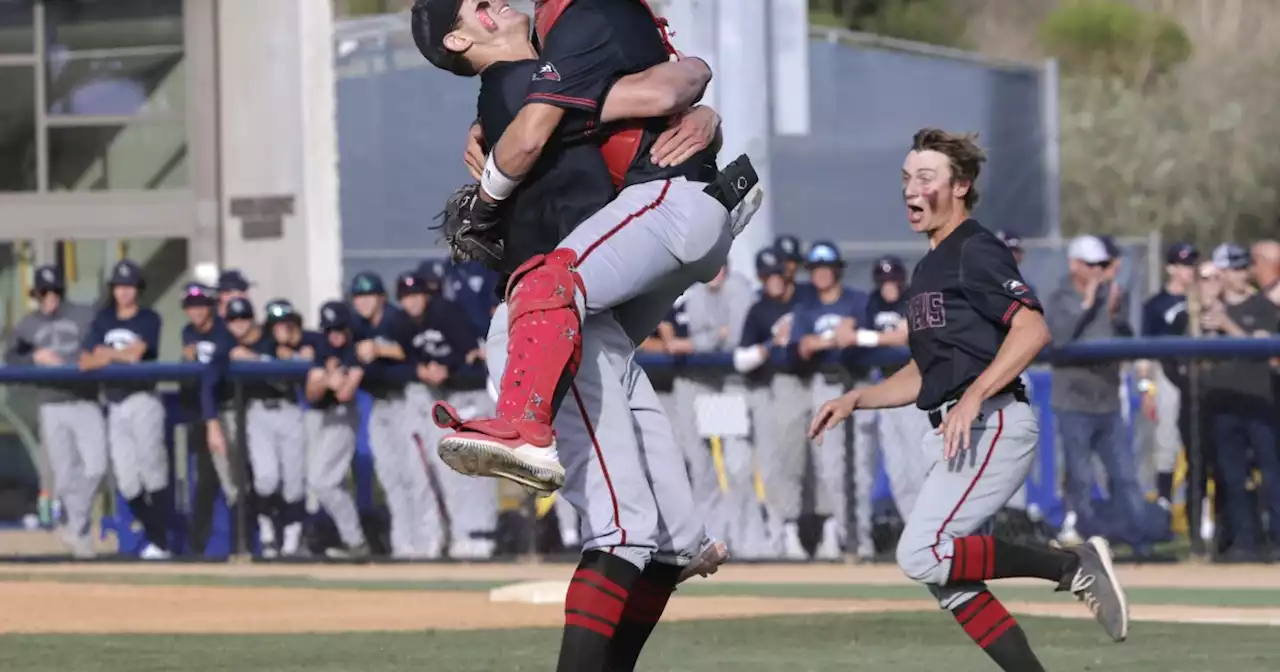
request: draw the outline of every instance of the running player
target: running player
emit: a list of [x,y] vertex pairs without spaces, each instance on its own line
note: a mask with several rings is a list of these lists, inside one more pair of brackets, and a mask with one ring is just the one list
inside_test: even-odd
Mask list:
[[875,386],[853,390],[824,405],[812,422],[811,434],[816,439],[860,408],[893,408],[914,403],[927,414],[935,431],[925,436],[925,448],[935,459],[896,548],[898,563],[907,576],[927,587],[982,649],[1005,671],[1038,672],[1043,670],[1022,629],[986,587],[987,580],[1014,577],[1043,578],[1083,600],[1107,632],[1117,642],[1127,637],[1128,615],[1124,593],[1117,580],[1105,539],[1093,538],[1083,546],[1058,549],[1016,545],[978,532],[1022,485],[1035,458],[1039,426],[1017,377],[1051,340],[1037,300],[1024,283],[1007,247],[969,215],[979,196],[975,185],[984,156],[971,137],[926,128],[916,134],[902,170],[903,197],[911,230],[927,236],[931,249],[917,265],[907,297],[911,360],[895,374]]

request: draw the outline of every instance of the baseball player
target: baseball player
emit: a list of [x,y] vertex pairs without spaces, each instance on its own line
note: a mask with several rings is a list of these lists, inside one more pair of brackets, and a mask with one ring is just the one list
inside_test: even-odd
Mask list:
[[977,533],[1024,482],[1035,456],[1039,425],[1017,377],[1051,340],[1035,295],[1026,287],[1007,247],[969,215],[979,196],[975,184],[984,156],[971,137],[926,128],[916,134],[902,170],[903,198],[911,230],[926,235],[931,249],[917,265],[907,294],[910,362],[880,384],[850,391],[820,408],[809,431],[816,440],[859,408],[893,408],[915,403],[936,430],[925,436],[925,450],[935,458],[897,546],[897,562],[907,576],[927,587],[1002,671],[1037,672],[1043,670],[1022,629],[984,584],[988,580],[1014,577],[1043,578],[1084,601],[1110,637],[1119,642],[1127,636],[1128,614],[1123,590],[1116,579],[1107,542],[1099,538],[1065,549],[1019,545]]
[[769,536],[774,554],[790,560],[802,560],[808,557],[800,541],[798,523],[801,507],[801,490],[807,441],[805,436],[810,410],[808,385],[790,371],[777,368],[769,360],[771,351],[789,347],[796,292],[795,285],[788,281],[786,254],[779,249],[771,247],[760,251],[756,258],[756,271],[762,285],[762,297],[746,312],[740,345],[734,352],[734,368],[745,375],[749,390],[752,436],[763,486]]
[[[677,111],[695,99],[705,77],[704,65],[692,59],[671,64],[646,5],[629,1],[538,5],[542,61],[531,61],[527,19],[500,2],[421,0],[415,7],[415,37],[430,61],[454,72],[483,72],[480,106],[483,138],[496,139],[488,170],[464,217],[481,231],[493,228],[499,199],[509,218],[503,262],[518,265],[511,274],[506,302],[496,311],[487,342],[490,379],[499,382],[498,418],[463,423],[445,406],[436,406],[439,417],[458,430],[439,446],[454,468],[467,473],[504,476],[542,490],[558,489],[566,473],[556,456],[551,425],[558,403],[570,394],[570,411],[556,424],[570,475],[563,494],[581,514],[585,551],[566,600],[566,624],[558,669],[632,669],[672,590],[704,539],[672,430],[643,371],[633,362],[634,345],[651,332],[676,296],[695,281],[711,279],[723,263],[732,234],[729,208],[737,205],[732,175],[715,178],[713,152],[665,166],[647,160],[666,122],[628,136],[637,141],[615,175],[629,184],[615,200],[608,172],[600,174],[601,154],[557,143],[533,176],[526,176],[545,146],[536,140],[613,113],[610,103],[629,89],[625,78],[608,88],[618,75],[658,65],[692,84]],[[718,553],[700,573],[708,573],[723,556],[722,546],[706,545]],[[537,147],[531,155],[512,150]]]
[[442,291],[437,292],[463,310],[476,334],[485,334],[502,292],[498,286],[498,274],[476,261],[468,260],[450,264],[438,262],[424,262],[417,271],[429,284],[439,283]]
[[[41,485],[55,491],[55,497],[61,501],[66,522],[59,523],[59,532],[63,542],[77,560],[94,557],[91,533],[93,500],[104,475],[107,464],[106,430],[96,384],[58,384],[38,386],[40,442],[53,476]],[[61,270],[55,266],[42,266],[35,270],[31,296],[39,301],[37,310],[23,317],[14,327],[6,359],[11,364],[23,363],[39,366],[61,366],[76,361],[93,317],[91,309],[64,300],[65,286]]]
[[220,274],[217,287],[218,307],[217,313],[220,318],[226,319],[228,303],[235,298],[248,298],[248,291],[250,287],[250,283],[241,271],[234,269],[228,269]]
[[[926,416],[908,406],[874,411],[877,418],[877,442],[896,508],[905,521],[913,507],[934,456],[922,452],[923,439],[931,429]],[[906,347],[908,340],[906,313],[907,272],[901,259],[885,255],[873,264],[873,282],[876,289],[869,298],[866,322],[869,330],[860,330],[857,335],[859,345],[867,347]],[[892,376],[900,367],[881,367],[880,377]]]
[[[167,512],[163,510],[161,496],[169,483],[169,466],[164,437],[164,407],[155,391],[155,382],[121,382],[104,385],[107,404],[107,438],[115,482],[120,493],[128,502],[131,515],[142,525],[147,544],[140,550],[140,558],[148,560],[169,559],[167,536]],[[140,267],[130,260],[121,260],[114,265],[109,279],[110,303],[94,317],[82,346],[79,361],[81,370],[94,370],[114,364],[127,364],[157,360],[162,318],[157,313],[138,304],[139,293],[146,286]]]
[[[432,420],[432,408],[435,402],[447,399],[462,413],[473,414],[492,404],[486,388],[486,376],[482,373],[467,380],[457,375],[477,342],[466,315],[457,305],[429,292],[426,280],[414,271],[400,274],[397,280],[397,298],[412,327],[412,352],[406,354],[415,362],[416,378],[406,389],[407,412],[412,418],[412,437],[421,468],[429,469],[441,504],[440,519],[449,532],[448,545],[450,558],[471,560],[492,555],[498,496],[496,480],[467,477],[448,468],[433,448],[442,432]],[[456,394],[449,391],[456,386]]]
[[230,451],[236,449],[237,420],[231,406],[232,391],[225,378],[232,352],[237,346],[236,339],[216,312],[219,301],[217,291],[197,283],[188,283],[182,301],[182,306],[189,322],[182,330],[183,359],[208,365],[199,380],[196,392],[196,414],[202,424],[206,450],[197,450],[197,482],[193,505],[193,522],[192,547],[203,550],[207,540],[217,494],[220,488],[228,510],[239,501],[239,484],[233,471]]
[[399,559],[432,558],[440,555],[437,513],[422,459],[412,439],[414,429],[411,414],[406,411],[406,387],[417,377],[412,354],[414,329],[401,310],[388,304],[382,279],[376,273],[362,272],[353,277],[350,294],[355,314],[354,333],[357,357],[364,371],[360,385],[373,399],[368,425],[370,448],[373,454],[375,471],[383,489],[390,516],[391,557]]
[[[302,411],[297,402],[297,388],[292,382],[262,381],[245,384],[247,455],[252,476],[261,552],[264,557],[295,556],[300,553],[305,510],[305,437]],[[236,297],[227,304],[226,325],[239,345],[231,351],[231,358],[244,361],[270,361],[283,358],[291,359],[293,350],[279,344],[274,337],[275,326],[288,326],[277,322],[270,326],[256,324],[254,307],[248,298]],[[278,314],[284,312],[279,303],[270,306]],[[296,316],[289,305],[286,313]]]
[[[845,391],[855,382],[849,372],[838,360],[838,351],[857,345],[857,327],[867,314],[868,297],[865,293],[845,287],[840,281],[845,265],[838,248],[829,241],[817,241],[811,247],[805,259],[815,293],[811,299],[797,302],[793,312],[794,327],[790,336],[798,356],[812,374],[811,389],[812,408]],[[870,496],[874,461],[873,418],[868,414],[860,414],[855,425],[856,438],[850,437],[842,426],[813,450],[816,480],[815,513],[825,516],[822,538],[815,555],[821,559],[830,560],[839,558],[845,545],[847,510],[845,481],[847,444],[853,440],[857,539],[853,547],[860,556],[868,556],[872,550]]]
[[315,358],[306,380],[306,395],[309,405],[307,444],[310,448],[306,480],[320,505],[333,520],[343,545],[342,549],[328,549],[327,554],[333,557],[363,558],[368,556],[369,550],[355,505],[344,484],[355,452],[356,436],[360,419],[355,397],[363,379],[363,370],[356,356],[353,332],[354,321],[347,304],[333,300],[320,307],[320,328],[325,340],[317,346]]
[[796,236],[788,234],[778,235],[772,246],[781,255],[783,263],[783,276],[786,282],[794,287],[795,301],[808,301],[813,299],[814,291],[811,283],[798,281],[797,274],[805,259],[803,247],[800,241]]

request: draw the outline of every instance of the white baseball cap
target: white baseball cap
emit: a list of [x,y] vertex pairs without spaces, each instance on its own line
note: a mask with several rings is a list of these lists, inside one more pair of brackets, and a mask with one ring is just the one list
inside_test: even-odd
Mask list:
[[1073,238],[1068,247],[1068,258],[1081,261],[1088,264],[1098,264],[1110,260],[1105,244],[1097,237],[1090,235],[1084,235]]

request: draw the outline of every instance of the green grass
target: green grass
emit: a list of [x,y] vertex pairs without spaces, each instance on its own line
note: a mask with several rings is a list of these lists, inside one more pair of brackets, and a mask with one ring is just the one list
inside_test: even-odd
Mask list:
[[[543,671],[552,669],[559,642],[558,628],[526,630],[308,635],[234,636],[111,635],[107,636],[0,636],[0,669],[29,671],[126,672],[207,672],[257,670],[276,672],[388,672],[404,670],[437,670],[453,672]],[[981,671],[995,669],[947,615],[940,613],[783,617],[666,624],[658,629],[638,668],[650,672],[805,672],[863,670],[891,670],[895,672]],[[1234,672],[1272,672],[1277,630],[1261,627],[1135,624],[1129,643],[1113,645],[1093,622],[1027,618],[1022,621],[1046,668],[1059,671],[1194,672],[1225,669]]]
[[[301,576],[148,575],[120,574],[0,574],[0,581],[49,581],[53,582],[99,584],[261,587],[393,591],[487,591],[514,581],[381,580],[341,579],[332,580]],[[917,586],[798,583],[733,583],[713,580],[693,580],[680,586],[680,594],[694,596],[743,596],[823,599],[929,600],[928,594]],[[1240,607],[1280,607],[1280,590],[1268,588],[1253,589],[1187,588],[1130,588],[1128,594],[1132,604]],[[994,591],[1004,600],[1044,602],[1069,599],[1053,593],[1049,587],[999,586]]]

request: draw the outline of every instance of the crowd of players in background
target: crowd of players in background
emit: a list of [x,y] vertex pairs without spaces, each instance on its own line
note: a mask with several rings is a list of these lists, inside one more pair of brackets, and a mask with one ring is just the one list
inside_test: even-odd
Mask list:
[[[227,270],[216,287],[186,286],[182,360],[211,363],[210,374],[183,387],[181,398],[192,423],[197,485],[186,552],[201,555],[209,538],[216,495],[249,505],[258,549],[264,557],[306,555],[303,534],[309,503],[332,520],[338,539],[327,555],[366,557],[373,538],[346,485],[363,419],[390,523],[385,542],[371,545],[396,559],[481,558],[492,556],[498,519],[497,481],[460,477],[438,459],[431,405],[445,399],[469,417],[492,411],[481,342],[498,299],[494,275],[479,265],[430,261],[397,277],[390,294],[379,275],[363,271],[353,278],[347,300],[324,303],[316,330],[307,329],[297,308],[282,298],[254,307],[244,275]],[[883,463],[895,498],[913,497],[929,461],[913,453],[918,426],[887,413],[862,412],[818,447],[804,436],[811,412],[822,401],[893,372],[846,357],[854,348],[905,344],[908,270],[902,260],[888,255],[875,261],[868,291],[855,288],[837,244],[782,236],[755,258],[760,290],[737,269],[724,268],[717,279],[686,292],[641,350],[677,356],[677,365],[650,373],[674,423],[709,530],[741,558],[834,559],[845,553],[872,558],[877,466]],[[1056,368],[1051,399],[1060,435],[1067,519],[1060,540],[1101,533],[1143,554],[1167,532],[1177,454],[1191,432],[1186,363],[1142,361],[1134,366],[1143,415],[1153,437],[1156,504],[1149,503],[1140,474],[1141,456],[1128,432],[1122,363]],[[1040,288],[1055,344],[1135,335],[1275,335],[1280,297],[1280,243],[1262,242],[1251,251],[1224,244],[1205,262],[1189,244],[1172,245],[1166,255],[1168,283],[1146,303],[1141,320],[1131,319],[1119,274],[1123,255],[1109,237],[1081,236],[1068,245],[1068,275],[1055,289]],[[153,383],[123,383],[57,385],[41,389],[42,496],[58,503],[58,531],[76,557],[91,557],[92,504],[108,467],[146,541],[139,553],[144,559],[170,558],[167,516],[172,506],[162,408]],[[1201,450],[1207,474],[1216,480],[1217,544],[1224,557],[1248,561],[1280,550],[1280,487],[1280,476],[1275,377],[1255,362],[1224,362],[1207,366],[1202,377]],[[124,259],[111,270],[108,304],[97,312],[62,300],[66,287],[56,266],[36,269],[33,293],[40,305],[12,333],[8,361],[87,369],[159,359],[160,316],[136,302],[145,280],[138,265]],[[306,382],[262,382],[246,386],[245,446],[239,448],[226,362],[273,359],[311,362]],[[733,353],[734,375],[679,366],[679,357],[697,352]],[[558,499],[554,508],[565,547],[580,543],[574,511]],[[799,522],[806,513],[824,520],[816,546],[803,545]],[[233,476],[232,454],[243,447],[251,476],[244,493]],[[1187,503],[1205,539],[1215,537],[1210,509]],[[372,399],[363,418],[355,397],[361,390]],[[1019,239],[1001,235],[1021,262]],[[1260,508],[1269,511],[1269,529],[1258,530]],[[785,350],[792,364],[780,367],[775,351]],[[725,418],[740,418],[738,430],[723,428]],[[1095,500],[1094,484],[1103,484],[1108,497]]]

